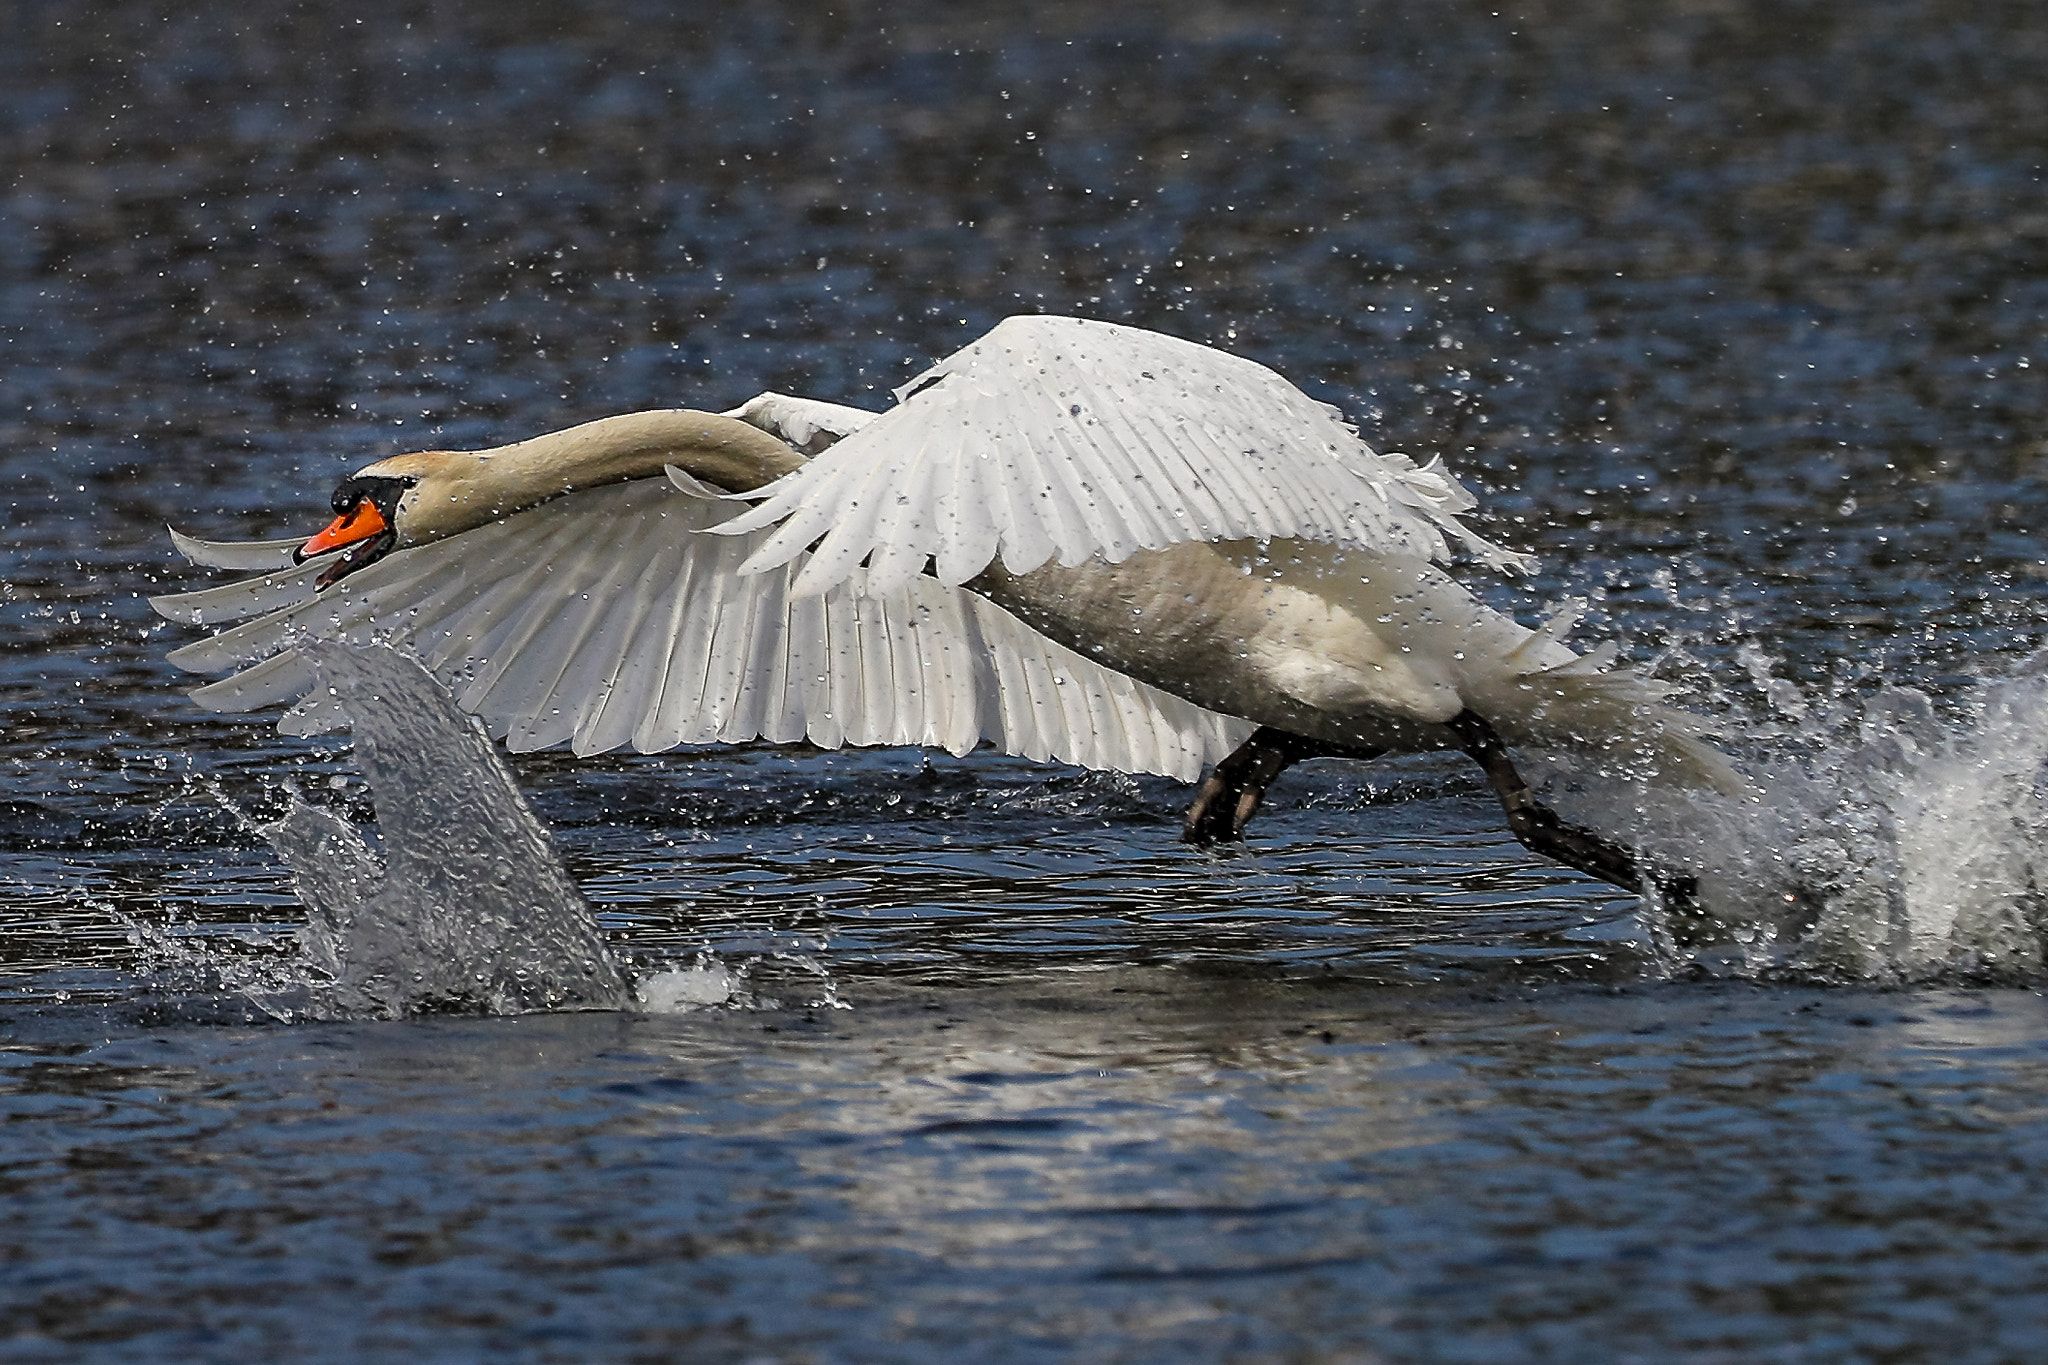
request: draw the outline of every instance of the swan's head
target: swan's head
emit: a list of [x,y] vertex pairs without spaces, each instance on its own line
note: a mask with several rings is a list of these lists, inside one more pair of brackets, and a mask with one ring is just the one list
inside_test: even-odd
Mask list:
[[542,445],[540,440],[479,452],[433,451],[404,454],[371,463],[342,480],[331,497],[334,520],[293,553],[297,563],[340,549],[340,553],[316,583],[321,589],[395,551],[451,537],[577,490],[660,471],[661,467],[616,469],[590,458],[590,452]]
[[[330,498],[335,519],[292,554],[296,563],[340,550],[316,583],[322,589],[396,550],[438,539],[495,519],[503,510],[477,504],[474,474],[466,478],[461,467],[475,462],[475,454],[437,451],[397,456],[368,465],[342,480]],[[447,509],[441,516],[423,515],[421,508]]]
[[341,551],[316,582],[322,589],[392,552],[450,537],[576,491],[639,478],[660,477],[670,464],[719,489],[746,492],[801,467],[804,458],[776,436],[730,416],[681,409],[620,415],[488,450],[419,452],[389,457],[366,466],[344,479],[333,493],[334,521],[294,552],[295,561]]

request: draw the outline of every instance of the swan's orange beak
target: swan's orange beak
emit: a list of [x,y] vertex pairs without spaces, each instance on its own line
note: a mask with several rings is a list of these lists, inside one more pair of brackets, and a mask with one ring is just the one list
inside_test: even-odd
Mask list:
[[385,518],[371,499],[365,497],[350,511],[338,517],[304,544],[294,556],[301,560],[368,539],[389,529]]

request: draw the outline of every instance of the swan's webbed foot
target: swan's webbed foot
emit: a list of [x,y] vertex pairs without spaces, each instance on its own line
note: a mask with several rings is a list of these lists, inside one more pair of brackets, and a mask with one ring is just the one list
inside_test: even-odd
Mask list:
[[1590,830],[1569,823],[1538,801],[1515,768],[1505,746],[1490,724],[1468,709],[1447,722],[1467,753],[1479,763],[1505,810],[1511,830],[1526,847],[1539,854],[1640,895],[1653,888],[1670,905],[1686,905],[1696,900],[1697,879],[1689,875],[1664,873],[1641,865],[1632,851]]
[[1269,727],[1261,727],[1241,746],[1219,762],[1203,784],[1184,821],[1183,840],[1197,844],[1242,841],[1246,827],[1273,781],[1292,763],[1315,757],[1340,757],[1367,760],[1381,756],[1384,751],[1349,747],[1320,741]]

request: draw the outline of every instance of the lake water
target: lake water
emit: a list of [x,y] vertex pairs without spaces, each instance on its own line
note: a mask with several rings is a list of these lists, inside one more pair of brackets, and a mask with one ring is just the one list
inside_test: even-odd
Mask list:
[[[2047,639],[2048,13],[2028,4],[1224,5],[750,5],[743,14],[383,4],[277,9],[13,5],[0,55],[0,747],[0,1350],[9,1360],[1002,1361],[2034,1361],[2048,1356],[2048,1039],[2041,946],[2048,704],[2033,654]],[[1443,456],[1481,493],[1489,535],[1543,557],[1534,582],[1485,590],[1526,619],[1583,598],[1582,645],[1613,639],[1720,719],[1766,796],[1747,817],[1681,805],[1637,832],[1689,844],[1713,868],[1707,914],[1675,919],[1523,852],[1464,759],[1291,770],[1239,851],[1202,854],[1177,842],[1185,787],[992,757],[762,746],[646,757],[522,756],[512,770],[629,976],[669,986],[663,1009],[375,1020],[322,996],[303,959],[301,891],[260,827],[304,801],[390,838],[348,738],[300,740],[197,709],[162,654],[186,638],[142,599],[206,580],[171,556],[163,523],[222,539],[316,530],[340,474],[396,450],[490,444],[634,407],[731,405],[767,387],[865,404],[1008,313],[1046,310],[1138,323],[1253,355],[1348,411],[1381,446]],[[1770,896],[1783,875],[1819,889],[1818,915],[1790,917]]]

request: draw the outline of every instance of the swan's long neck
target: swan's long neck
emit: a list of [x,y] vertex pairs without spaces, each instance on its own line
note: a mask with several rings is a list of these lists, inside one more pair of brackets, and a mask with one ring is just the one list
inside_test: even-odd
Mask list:
[[401,543],[416,544],[453,535],[570,492],[659,475],[672,464],[706,483],[735,492],[750,491],[803,465],[803,457],[770,434],[735,418],[679,408],[610,417],[491,450],[394,457],[361,472],[417,478],[398,506]]

